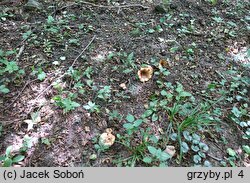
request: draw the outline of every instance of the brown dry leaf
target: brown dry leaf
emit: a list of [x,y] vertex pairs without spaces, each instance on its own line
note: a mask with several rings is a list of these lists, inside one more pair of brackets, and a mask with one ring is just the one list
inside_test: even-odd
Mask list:
[[139,70],[138,73],[139,78],[141,82],[145,82],[149,80],[150,79],[151,79],[153,72],[153,68],[150,66],[146,66],[148,67],[144,67]]
[[165,152],[168,153],[172,158],[174,156],[176,152],[175,147],[176,146],[170,146],[170,145],[166,147]]

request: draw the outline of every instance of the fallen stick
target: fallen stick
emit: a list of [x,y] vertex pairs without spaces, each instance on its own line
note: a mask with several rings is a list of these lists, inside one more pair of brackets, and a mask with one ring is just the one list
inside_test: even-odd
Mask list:
[[115,6],[108,5],[110,6],[106,5],[98,5],[90,2],[82,1],[78,3],[73,3],[62,7],[53,12],[52,14],[54,14],[58,11],[60,11],[64,9],[75,5],[82,4],[90,5],[91,6],[101,8],[120,8],[118,9],[125,8],[136,7],[140,7],[144,9],[148,9],[149,7],[141,5],[142,4],[135,4],[119,5],[113,5]]
[[0,112],[2,112],[6,110],[13,105],[20,96],[24,90],[27,86],[28,85],[33,82],[39,79],[35,79],[27,82],[26,83],[22,89],[11,103]]
[[[43,91],[42,90],[34,100],[36,101],[43,93],[50,89],[50,88],[54,83],[55,80],[58,80],[64,77],[67,73],[67,71],[65,71],[61,76],[53,80],[50,85],[46,87]],[[92,43],[96,37],[95,34],[93,37],[87,45],[81,52],[74,60],[70,67],[69,68],[74,66],[76,62],[79,58],[86,50]]]

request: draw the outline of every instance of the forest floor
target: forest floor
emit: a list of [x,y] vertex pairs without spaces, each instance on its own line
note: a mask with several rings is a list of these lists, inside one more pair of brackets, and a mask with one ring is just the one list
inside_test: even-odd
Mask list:
[[[82,1],[45,1],[41,4],[31,8],[22,1],[0,1],[0,151],[2,166],[158,166],[250,166],[250,68],[250,52],[249,48],[250,38],[250,1],[220,0],[216,1],[204,0],[179,0],[162,3],[158,1],[119,1],[109,3],[105,1],[90,2]],[[102,143],[99,138],[108,129],[113,129],[109,137],[115,137],[115,141],[110,147]],[[153,74],[150,79],[150,73],[142,72],[149,80],[141,83],[138,72],[142,67],[153,67]]]

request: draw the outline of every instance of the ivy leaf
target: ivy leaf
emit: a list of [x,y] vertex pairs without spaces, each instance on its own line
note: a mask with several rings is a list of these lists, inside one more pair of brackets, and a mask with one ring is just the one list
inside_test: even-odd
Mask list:
[[202,150],[207,151],[209,150],[209,147],[204,143],[200,142],[199,145],[199,146]]
[[184,137],[187,141],[191,141],[192,139],[192,137],[188,131],[183,131],[183,135]]
[[198,152],[200,149],[198,146],[194,145],[192,145],[191,148],[194,152]]
[[207,160],[205,160],[204,165],[206,167],[212,167],[212,164]]
[[178,133],[172,133],[170,136],[171,140],[176,141],[178,135],[176,134]]
[[181,145],[181,150],[183,153],[187,153],[189,149],[189,147],[187,143],[186,142],[182,142]]
[[194,155],[193,157],[193,161],[197,164],[201,162],[201,157],[198,155]]

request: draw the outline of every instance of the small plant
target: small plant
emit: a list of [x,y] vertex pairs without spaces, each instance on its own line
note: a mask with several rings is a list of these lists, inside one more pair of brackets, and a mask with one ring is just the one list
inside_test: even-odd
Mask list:
[[116,110],[115,110],[109,113],[109,120],[120,121],[122,119],[122,115]]
[[26,157],[22,155],[12,155],[11,150],[12,150],[12,146],[8,146],[5,152],[5,155],[0,156],[0,162],[2,162],[2,166],[5,167],[11,167],[13,163],[17,163],[21,161]]
[[167,153],[158,148],[158,149],[152,146],[147,146],[147,148],[151,156],[147,156],[143,158],[143,162],[148,163],[152,163],[154,161],[158,161],[160,162],[160,166],[166,166],[166,161],[172,157]]
[[231,148],[227,148],[227,153],[229,156],[227,159],[227,160],[232,167],[236,167],[235,162],[238,157],[235,151]]
[[97,96],[99,98],[105,100],[109,99],[111,96],[111,87],[109,86],[104,86],[103,88],[98,91]]
[[139,126],[143,123],[143,120],[141,119],[135,119],[135,117],[133,115],[129,114],[128,114],[126,118],[127,122],[127,124],[126,122],[123,126],[126,130],[128,134],[128,135],[132,135],[133,132],[137,131]]
[[83,108],[91,112],[91,113],[96,112],[98,112],[96,113],[100,112],[100,106],[97,105],[91,101],[89,101],[85,106],[84,104]]
[[7,89],[5,85],[0,85],[0,93],[6,94],[10,92],[10,90],[8,88]]
[[76,108],[80,106],[80,104],[72,100],[74,97],[74,96],[69,94],[69,97],[64,98],[60,95],[58,95],[54,97],[53,96],[53,100],[56,102],[56,105],[62,108],[63,108],[63,112],[66,113],[70,111],[75,109]]
[[28,152],[26,151],[32,147],[35,140],[35,139],[29,136],[30,135],[25,135],[23,139],[22,147],[20,148],[20,152],[23,153]]

